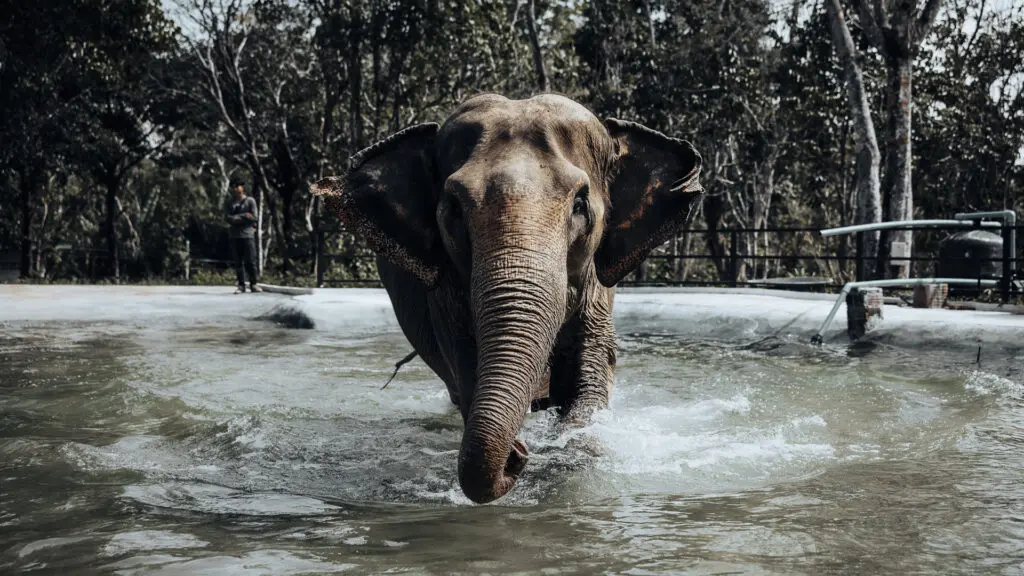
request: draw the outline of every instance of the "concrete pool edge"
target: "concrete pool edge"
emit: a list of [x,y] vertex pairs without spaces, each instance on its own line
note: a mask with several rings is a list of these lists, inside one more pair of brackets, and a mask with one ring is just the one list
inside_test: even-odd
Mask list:
[[[616,327],[623,333],[668,333],[695,339],[704,338],[727,341],[746,340],[775,336],[788,337],[808,342],[832,307],[836,296],[761,289],[667,289],[646,288],[618,290],[615,302]],[[1012,312],[906,308],[886,305],[881,322],[863,339],[905,348],[932,348],[994,346],[1014,350],[1024,348],[1024,315]],[[312,295],[292,298],[308,307],[328,307],[340,315],[373,308],[392,317],[390,300],[383,289],[367,288],[319,289]],[[840,313],[825,335],[825,342],[834,345],[847,345],[845,313]]]
[[[129,314],[120,308],[138,309],[137,314],[173,314],[176,309],[186,305],[202,318],[192,302],[194,298],[208,299],[208,309],[222,315],[221,302],[250,302],[255,313],[286,302],[294,303],[315,320],[319,330],[370,329],[383,325],[397,327],[388,294],[381,288],[342,288],[314,289],[311,295],[288,296],[279,294],[231,295],[232,287],[200,286],[0,285],[0,322],[112,319]],[[748,340],[772,336],[788,337],[808,342],[835,302],[835,295],[752,288],[644,288],[620,288],[615,301],[616,324],[621,333],[669,333],[693,339]],[[927,347],[931,348],[993,346],[1014,350],[1024,348],[1024,314],[995,310],[915,309],[886,305],[881,323],[864,339],[901,347]],[[847,345],[845,313],[841,310],[825,337],[826,344]]]

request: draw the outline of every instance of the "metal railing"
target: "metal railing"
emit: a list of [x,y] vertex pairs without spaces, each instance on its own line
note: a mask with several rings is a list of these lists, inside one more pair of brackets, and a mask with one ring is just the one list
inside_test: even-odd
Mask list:
[[[917,220],[886,222],[849,226],[822,230],[820,235],[827,237],[853,233],[857,235],[858,255],[863,251],[864,233],[885,230],[910,230],[926,228],[949,229],[999,229],[1002,242],[1002,255],[997,258],[969,258],[975,262],[1001,262],[1001,270],[999,283],[1002,301],[1006,302],[1015,285],[1017,268],[1017,236],[1016,213],[1011,210],[970,213],[957,213],[952,220]],[[864,284],[865,282],[861,261],[859,258],[855,283]],[[910,262],[910,257],[892,258],[892,262]],[[961,278],[950,283],[965,284],[959,280],[972,281],[977,280],[981,282],[981,278],[965,279]],[[876,285],[882,286],[881,280],[876,280]],[[998,222],[987,219],[998,218]],[[844,292],[849,288],[844,287]]]
[[[953,286],[1000,287],[1001,299],[1004,304],[1012,292],[1018,291],[1016,263],[1016,214],[1012,211],[1006,210],[997,212],[957,213],[954,220],[901,221],[858,225],[839,228],[822,230],[821,235],[825,237],[854,233],[858,234],[858,246],[862,243],[864,233],[889,229],[912,228],[916,229],[933,227],[942,228],[999,228],[1002,240],[1001,272],[998,281],[994,279],[948,278],[925,277],[890,279],[848,282],[843,287],[830,312],[818,330],[811,338],[812,344],[819,345],[823,343],[824,334],[848,294],[857,289],[869,287],[877,288],[931,285],[943,284]],[[998,222],[987,221],[990,218],[997,218]]]
[[[648,269],[662,263],[674,264],[689,261],[714,261],[710,273],[682,278],[663,275],[639,276],[635,273],[620,282],[619,286],[686,286],[769,287],[790,290],[840,291],[846,283],[844,277],[860,282],[872,279],[878,257],[865,254],[865,231],[849,227],[827,230],[808,227],[754,228],[691,229],[680,232],[680,239],[692,234],[701,240],[705,250],[674,253],[667,253],[669,242],[649,257],[645,263]],[[982,213],[970,216],[958,214],[955,219],[883,223],[883,227],[892,231],[931,229],[938,232],[977,229],[1003,233],[1003,254],[997,257],[971,257],[971,261],[977,263],[997,262],[1001,264],[1000,292],[1004,300],[1012,290],[1012,283],[1019,270],[1024,269],[1024,259],[1016,243],[1024,227],[1015,223],[1004,225],[984,220],[991,213]],[[890,259],[895,262],[921,266],[926,263],[937,265],[940,261],[937,242],[915,242],[915,246],[931,245],[931,249],[918,249],[915,254]],[[747,253],[742,250],[744,237],[775,237],[768,245],[777,247],[784,244],[797,250],[789,253],[780,251]],[[325,279],[321,276],[316,284],[322,286],[381,286],[377,277],[356,279]],[[776,262],[775,275],[745,279],[741,273],[749,264]],[[846,254],[838,247],[820,252],[822,240],[836,238],[844,232],[854,233],[853,243],[846,244]],[[325,261],[374,261],[374,254],[368,252],[343,255],[325,253],[321,258]],[[779,239],[785,235],[806,236],[806,242],[816,244],[815,249],[802,250],[804,242],[794,239],[784,242]],[[708,234],[717,235],[720,253],[712,253],[708,248]],[[831,273],[820,265],[835,262],[841,274]],[[798,276],[802,268],[815,268],[816,274]],[[938,271],[936,265],[932,272],[935,276]]]

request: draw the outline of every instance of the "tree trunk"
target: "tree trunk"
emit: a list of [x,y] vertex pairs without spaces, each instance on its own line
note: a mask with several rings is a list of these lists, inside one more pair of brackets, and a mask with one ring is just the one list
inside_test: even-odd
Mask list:
[[652,48],[656,45],[656,38],[654,20],[654,16],[651,4],[651,0],[643,0],[644,15],[648,25],[648,29],[649,43]]
[[720,280],[730,279],[729,270],[725,260],[726,256],[726,251],[722,243],[719,233],[719,228],[724,211],[720,197],[715,195],[707,195],[704,201],[703,208],[707,227],[706,240],[709,254],[716,269]]
[[20,278],[27,279],[32,275],[32,241],[31,237],[32,219],[32,202],[38,179],[35,170],[20,171],[21,196],[20,201],[21,220],[20,233],[21,237],[20,256]]
[[[34,272],[39,278],[45,278],[47,273],[46,266],[46,260],[44,259],[42,246],[44,242],[47,223],[50,212],[49,202],[44,198],[41,203],[42,207],[42,214],[37,227],[35,246],[33,262]],[[46,191],[49,192],[49,184]]]
[[[289,247],[287,238],[285,238],[285,233],[282,214],[285,212],[285,208],[277,206],[281,198],[279,194],[277,195],[268,195],[267,200],[268,204],[267,211],[270,220],[270,224],[268,228],[270,234],[267,239],[267,253],[269,254],[269,248],[273,239],[277,238],[281,246],[282,258],[282,265],[288,258],[288,253]],[[282,268],[282,274],[286,271]]]
[[120,178],[115,172],[109,171],[106,178],[105,213],[105,233],[108,256],[108,275],[115,283],[119,283],[120,264],[118,251],[117,220],[119,214],[117,196],[119,190]]
[[549,90],[547,73],[545,67],[537,30],[535,10],[535,0],[528,0],[527,26],[532,49],[535,72],[537,79],[538,92],[546,92]]
[[390,124],[391,133],[398,131],[402,126],[401,113],[402,106],[406,97],[401,79],[404,73],[414,46],[418,45],[420,36],[420,21],[415,14],[410,13],[413,9],[407,7],[403,15],[405,23],[408,29],[408,35],[397,55],[392,55],[392,65],[390,66],[388,82],[392,89],[392,106]]
[[672,273],[671,278],[675,281],[679,281],[681,272],[680,265],[679,252],[680,236],[678,232],[672,237]]
[[643,260],[639,265],[635,272],[634,279],[636,282],[641,283],[646,282],[648,278],[647,269],[647,261]]
[[[771,210],[772,200],[774,196],[774,166],[777,157],[773,152],[765,163],[764,169],[765,173],[761,182],[761,192],[759,201],[755,204],[756,208],[753,238],[754,256],[758,255],[757,250],[759,240],[767,237],[767,232],[762,232],[767,228],[767,224]],[[768,279],[768,259],[760,260],[754,258],[752,264],[755,278]],[[767,255],[767,249],[763,255]],[[760,272],[758,270],[760,261]]]
[[[854,126],[856,189],[856,224],[879,223],[882,219],[879,176],[880,156],[874,126],[861,70],[855,59],[856,49],[845,20],[838,0],[826,0],[825,4],[829,19],[833,46],[842,63],[851,117]],[[877,256],[879,245],[879,232],[866,232],[864,236],[864,257],[873,259]]]
[[281,224],[282,246],[283,255],[282,262],[282,274],[287,275],[291,273],[292,267],[291,257],[292,258],[294,238],[293,237],[293,211],[294,191],[290,191],[285,195],[281,195]]
[[[683,282],[688,279],[693,260],[689,258],[682,261],[682,266],[677,279],[678,281]],[[683,246],[683,255],[690,256],[692,241],[694,234],[689,231],[689,225],[684,231],[685,238]]]
[[[847,145],[849,137],[849,118],[847,118],[843,125],[840,137],[840,197],[841,201],[840,208],[840,226],[850,226],[850,216],[853,211],[854,204],[851,200],[847,183],[847,176],[848,168],[847,161],[848,157],[847,150]],[[837,270],[840,277],[845,277],[848,266],[845,259],[849,253],[849,236],[843,235],[838,240],[837,256],[841,259],[837,261]]]
[[[888,220],[894,221],[911,219],[913,214],[912,183],[911,130],[912,108],[912,60],[908,58],[894,58],[889,63],[887,75],[886,103],[888,114],[885,174]],[[912,231],[893,231],[882,236],[885,240],[878,261],[878,272],[888,278],[897,269],[888,265],[893,242],[904,242],[909,252],[912,248]],[[909,266],[898,269],[898,277],[906,277],[909,270]]]
[[323,245],[321,229],[321,198],[318,196],[311,199],[311,204],[307,212],[307,226],[310,238],[312,267],[311,265],[311,273],[316,280],[315,287],[319,288],[321,283],[323,266],[322,259],[322,249]]
[[373,139],[376,140],[380,135],[382,114],[385,102],[386,90],[382,87],[381,74],[382,46],[385,41],[381,33],[384,17],[383,9],[376,2],[370,21],[371,74],[372,87],[370,96],[374,99],[373,122],[371,128],[373,132]]
[[257,260],[257,271],[262,280],[266,255],[266,250],[263,243],[264,238],[263,215],[263,211],[265,195],[264,188],[262,184],[258,186],[257,197],[257,227],[256,238]]
[[351,41],[348,54],[349,90],[350,99],[349,104],[352,154],[364,147],[364,138],[361,106],[362,100],[361,42],[362,38],[362,17],[357,11],[351,21],[349,28]]

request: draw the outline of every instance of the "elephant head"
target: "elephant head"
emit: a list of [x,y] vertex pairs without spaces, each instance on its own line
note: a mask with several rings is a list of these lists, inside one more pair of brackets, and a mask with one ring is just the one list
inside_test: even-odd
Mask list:
[[494,500],[510,490],[525,463],[525,446],[515,438],[528,411],[534,384],[543,376],[557,334],[585,293],[610,289],[686,222],[703,190],[698,180],[702,158],[689,142],[672,138],[635,123],[610,118],[603,122],[577,102],[550,93],[519,101],[489,94],[474,97],[457,108],[441,126],[431,123],[412,126],[354,155],[346,176],[320,180],[312,188],[348,226],[363,235],[377,255],[413,273],[429,291],[450,282],[466,293],[477,345],[477,377],[459,457],[459,482],[466,496],[478,503]]

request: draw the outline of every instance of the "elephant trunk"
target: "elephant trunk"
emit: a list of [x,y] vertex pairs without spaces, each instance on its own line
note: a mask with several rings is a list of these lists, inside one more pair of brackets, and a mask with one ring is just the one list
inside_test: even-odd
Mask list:
[[558,258],[538,235],[537,246],[504,247],[474,256],[471,297],[477,330],[478,360],[477,385],[462,441],[459,460],[459,481],[463,492],[476,503],[486,503],[501,497],[512,488],[527,459],[526,447],[516,436],[529,409],[534,386],[543,375],[564,311],[566,277],[564,267],[557,266]]

